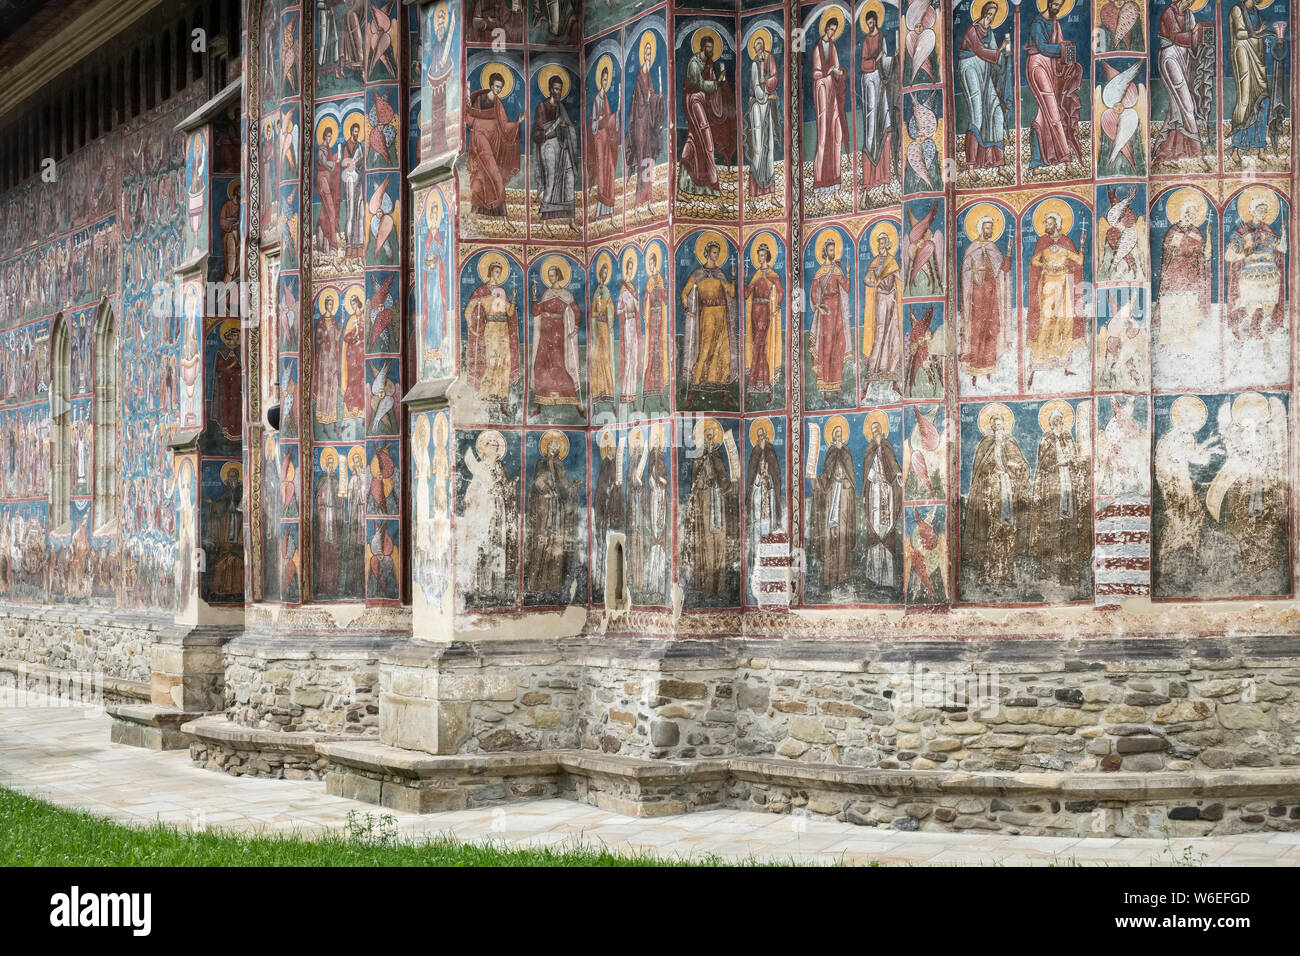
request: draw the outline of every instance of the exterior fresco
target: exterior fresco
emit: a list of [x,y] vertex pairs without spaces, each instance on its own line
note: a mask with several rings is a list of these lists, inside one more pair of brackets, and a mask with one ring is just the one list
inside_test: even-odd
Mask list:
[[[1290,3],[1082,0],[739,3],[262,2],[249,26],[247,156],[231,115],[173,134],[203,98],[197,88],[138,120],[118,139],[96,141],[64,160],[58,196],[29,181],[4,199],[0,264],[6,318],[0,333],[0,596],[184,612],[262,602],[421,606],[446,615],[567,606],[671,614],[794,607],[919,610],[1292,596],[1292,121]],[[96,515],[96,334],[112,315],[119,344],[116,522]],[[70,440],[69,520],[50,528],[52,441],[65,413]],[[212,308],[206,285],[254,279],[256,314],[243,323]],[[67,409],[50,407],[56,323],[71,339]],[[176,307],[154,312],[160,282]]]

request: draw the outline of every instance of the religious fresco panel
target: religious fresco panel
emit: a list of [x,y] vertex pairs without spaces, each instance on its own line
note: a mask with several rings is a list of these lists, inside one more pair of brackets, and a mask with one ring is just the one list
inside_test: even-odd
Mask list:
[[903,509],[904,475],[898,452],[902,446],[901,409],[872,409],[866,412],[807,417],[803,498],[806,560],[803,590],[805,604],[892,605],[902,603]]
[[1147,172],[1148,87],[1146,58],[1098,58],[1093,97],[1093,115],[1097,117],[1093,132],[1096,177],[1100,179],[1142,177]]
[[441,612],[445,609],[444,598],[450,585],[453,570],[452,511],[452,484],[451,463],[454,452],[450,413],[445,410],[437,412],[422,412],[411,415],[411,457],[412,521],[411,574],[416,591],[426,606]]
[[783,416],[750,418],[742,423],[745,430],[745,475],[742,493],[745,574],[744,603],[749,606],[787,606],[789,602],[789,579],[791,551],[788,486],[788,420]]
[[958,318],[957,329],[957,371],[958,389],[962,396],[1012,394],[1017,390],[1021,368],[1019,360],[1019,326],[1017,304],[1019,300],[1019,271],[1015,257],[1015,214],[1000,203],[984,202],[967,207],[957,217]]
[[857,361],[854,310],[858,266],[854,239],[840,226],[825,226],[813,234],[804,249],[805,317],[803,330],[805,365],[803,372],[805,409],[852,408],[857,405]]
[[534,53],[529,56],[528,106],[530,114],[528,151],[530,236],[535,240],[582,240],[584,219],[583,184],[584,156],[580,125],[583,112],[582,81],[577,53]]
[[579,44],[582,34],[582,0],[547,0],[547,2],[532,4],[528,12],[528,27],[527,40],[532,46],[573,48]]
[[945,58],[946,28],[942,0],[909,0],[902,12],[903,24],[903,39],[899,53],[902,58],[901,72],[902,86],[906,88],[916,85],[941,83],[944,78],[939,69]]
[[312,598],[319,601],[359,601],[365,597],[363,567],[365,559],[366,503],[370,484],[365,466],[366,452],[364,445],[330,445],[314,447],[312,486],[312,549],[315,562],[312,571]]
[[677,408],[682,410],[736,411],[740,409],[742,362],[738,289],[740,263],[734,241],[720,232],[701,230],[687,235],[678,245],[676,257],[676,327],[678,364],[677,375]]
[[[904,205],[902,228],[890,254],[901,258],[903,294],[910,297],[941,297],[946,289],[947,258],[945,254],[946,204],[943,198],[909,199]],[[872,254],[880,254],[880,236],[876,234]]]
[[524,605],[585,605],[588,600],[588,512],[586,431],[528,430],[524,444],[526,485],[524,499],[522,554]]
[[[674,571],[674,484],[672,460],[673,439],[671,423],[664,421],[633,425],[620,429],[618,436],[619,448],[625,450],[619,467],[623,469],[625,550],[628,586],[631,603],[638,606],[669,607],[671,602],[670,588]],[[603,585],[603,578],[596,577],[596,585]]]
[[454,523],[458,610],[466,611],[498,607],[517,607],[520,599],[520,543],[523,460],[521,434],[518,430],[456,429],[455,490],[456,513]]
[[1150,242],[1148,233],[1147,186],[1141,181],[1099,185],[1096,189],[1096,280],[1098,284],[1117,283],[1137,286],[1146,284],[1150,276],[1149,259]]
[[1092,565],[1092,468],[1093,420],[1091,399],[961,404],[960,408],[960,497],[961,505],[959,597],[965,603],[992,604],[1091,601],[1093,596]]
[[1256,0],[1218,3],[1221,70],[1222,109],[1220,132],[1224,171],[1289,171],[1292,133],[1290,40],[1286,37],[1290,19],[1290,0],[1261,3]]
[[493,248],[484,249],[462,248],[459,253],[463,263],[460,273],[461,332],[463,376],[453,393],[461,420],[471,422],[522,423],[524,390],[522,357],[524,352],[525,284],[517,251],[506,252]]
[[903,309],[903,334],[905,344],[903,374],[904,394],[906,398],[925,399],[943,399],[946,395],[948,376],[953,366],[950,356],[951,333],[945,323],[945,305],[943,301],[907,302]]
[[671,174],[668,155],[669,64],[673,48],[668,40],[665,14],[660,10],[626,27],[623,67],[625,149],[623,192],[628,229],[640,226],[643,222],[662,221],[668,212]]
[[[626,92],[623,83],[623,51],[620,34],[616,33],[586,45],[584,54],[587,70],[584,81],[584,98],[582,111],[570,116],[571,122],[581,130],[582,144],[579,152],[583,160],[575,175],[579,188],[584,190],[581,204],[587,211],[586,237],[591,240],[619,232],[623,227],[623,184],[628,174],[623,165],[623,102]],[[576,136],[569,143],[566,133],[565,149],[576,147]]]
[[[926,67],[933,54],[934,30],[925,26],[918,1],[915,36],[908,30],[909,39],[901,42],[898,3],[867,0],[856,5],[855,55],[849,70],[853,77],[854,123],[858,208],[868,210],[898,203],[905,185],[900,184],[900,157],[907,156],[904,179],[910,177],[906,167],[925,170],[929,191],[940,190],[938,161],[942,156],[941,143],[934,138],[938,132],[937,118],[942,112],[942,90],[921,93],[919,101],[908,97],[901,116],[899,86],[910,86],[917,81],[928,82]],[[915,53],[905,74],[903,57],[907,43]]]
[[704,16],[679,16],[676,20],[674,77],[680,94],[676,101],[676,151],[678,158],[673,208],[675,216],[682,219],[733,221],[739,217],[741,152],[740,121],[736,106],[736,86],[741,68],[736,45],[734,21]]
[[1291,269],[1288,243],[1290,204],[1271,187],[1256,184],[1230,197],[1223,208],[1222,299],[1225,309],[1222,338],[1224,388],[1236,389],[1257,385],[1280,385],[1290,383],[1290,334],[1288,277]]
[[562,253],[537,258],[528,269],[529,331],[526,364],[528,375],[527,421],[531,424],[579,425],[585,422],[588,396],[586,369],[588,333],[584,319],[586,296],[585,267],[576,259]]
[[739,419],[702,416],[680,417],[681,443],[677,451],[678,473],[677,531],[678,581],[683,591],[684,609],[738,607],[742,604],[741,579],[741,528],[740,489],[743,478],[739,434],[742,423]]
[[1022,213],[1020,225],[1021,267],[1024,282],[1022,289],[1025,316],[1022,367],[1025,393],[1059,394],[1091,389],[1090,316],[1092,311],[1093,245],[1088,239],[1092,215],[1088,205],[1072,197],[1052,196],[1034,202]]
[[924,507],[908,506],[904,508],[904,553],[903,582],[904,597],[909,607],[941,607],[949,605],[952,599],[948,545],[947,505],[938,504]]
[[[455,134],[460,129],[461,87],[456,78],[461,56],[461,40],[467,8],[449,0],[422,6],[419,36],[433,40],[421,44],[419,91],[418,113],[419,119],[419,161],[423,163],[443,157],[456,148]],[[497,0],[478,0],[473,6],[510,7]],[[417,61],[411,57],[412,67]]]
[[1160,193],[1151,204],[1152,381],[1156,388],[1193,388],[1208,377],[1217,384],[1222,378],[1218,368],[1206,369],[1198,358],[1211,357],[1216,364],[1220,354],[1219,325],[1220,217],[1212,198],[1204,191],[1194,186],[1180,186]]
[[530,203],[524,155],[528,132],[529,85],[525,79],[523,56],[520,52],[469,49],[466,53],[464,120],[465,130],[465,161],[460,183],[460,238],[523,238]]
[[1145,34],[1146,4],[1133,0],[1096,0],[1095,6],[1096,16],[1093,38],[1094,52],[1098,54],[1121,53],[1140,53],[1146,50]]
[[1151,74],[1150,111],[1152,119],[1150,168],[1153,174],[1197,175],[1214,171],[1218,166],[1218,137],[1215,131],[1219,91],[1215,50],[1215,11],[1218,4],[1184,0],[1153,0],[1149,10],[1157,25],[1150,37]]
[[[430,187],[415,200],[415,208],[419,210],[414,241],[416,263],[413,294],[419,377],[426,380],[449,378],[458,368],[455,352],[457,340],[454,318],[457,313],[457,288],[453,280],[455,258],[452,187],[449,183]],[[387,291],[387,296],[394,296],[401,284],[397,283]],[[393,321],[393,338],[397,338],[397,326]]]
[[1020,95],[1018,167],[1022,182],[1055,182],[1088,178],[1092,172],[1092,129],[1094,117],[1090,87],[1092,39],[1091,11],[1086,0],[1037,0],[1032,4],[1025,2],[1016,7],[1021,48],[1018,56]]
[[781,234],[771,230],[764,230],[750,236],[745,245],[743,303],[744,337],[744,401],[746,412],[765,411],[786,408],[787,378],[788,285],[786,244]]
[[744,74],[740,81],[742,150],[744,167],[743,186],[744,214],[747,220],[778,219],[785,215],[789,183],[787,178],[788,156],[788,125],[785,120],[787,96],[786,32],[784,11],[779,10],[741,19],[740,36]]
[[204,458],[201,463],[202,531],[204,558],[200,583],[202,599],[209,604],[242,603],[244,599],[244,551],[243,468],[240,461]]
[[902,122],[903,188],[904,194],[932,193],[944,191],[943,160],[946,148],[944,134],[943,89],[937,88],[911,91],[903,96]]
[[1156,494],[1153,502],[1152,595],[1158,598],[1212,598],[1281,595],[1290,592],[1291,580],[1288,541],[1287,468],[1289,393],[1248,391],[1236,394],[1159,395],[1155,397],[1153,466]]
[[944,502],[948,500],[948,484],[947,480],[948,458],[951,442],[947,427],[947,414],[945,406],[913,404],[902,409],[902,431],[905,435],[902,447],[903,491],[906,502]]
[[1096,346],[1094,360],[1095,388],[1100,392],[1122,391],[1141,392],[1149,390],[1151,382],[1151,352],[1150,331],[1145,308],[1147,297],[1145,287],[1107,287],[1097,289]]
[[957,189],[977,189],[1015,184],[1018,126],[1016,119],[1016,93],[1015,14],[1008,18],[1009,6],[1000,0],[976,0],[972,3],[954,4],[954,25],[952,63],[953,98],[955,103],[954,148]]
[[591,433],[591,473],[592,487],[590,501],[591,554],[590,555],[592,604],[612,603],[616,606],[623,602],[623,593],[607,593],[607,579],[613,566],[610,560],[620,536],[626,532],[627,493],[624,462],[628,450],[620,445],[616,429],[610,427]]
[[849,121],[853,85],[846,80],[853,67],[853,15],[845,4],[832,1],[803,7],[804,50],[801,131],[802,153],[803,211],[806,218],[835,217],[851,213],[855,207],[854,168],[856,151],[855,140]]
[[[897,224],[889,219],[869,225],[860,238],[858,250],[860,283],[858,313],[861,318],[859,337],[859,363],[860,405],[882,404],[901,398],[903,393],[904,358],[901,297],[904,291],[904,277],[899,265],[900,243]],[[902,252],[913,264],[918,275],[932,269],[939,253],[905,246]],[[935,241],[927,236],[920,244]],[[927,260],[925,265],[918,264],[922,258]]]

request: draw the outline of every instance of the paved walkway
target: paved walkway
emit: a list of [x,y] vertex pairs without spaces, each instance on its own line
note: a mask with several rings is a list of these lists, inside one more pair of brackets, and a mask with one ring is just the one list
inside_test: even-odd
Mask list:
[[[413,835],[449,834],[467,842],[499,842],[516,846],[573,845],[579,842],[625,852],[643,851],[671,859],[716,854],[729,859],[787,860],[796,862],[898,865],[1169,865],[1164,840],[955,834],[865,828],[824,819],[733,810],[710,811],[648,820],[624,816],[572,801],[556,799],[429,815],[395,813],[400,831]],[[312,834],[343,826],[349,811],[385,813],[378,807],[325,794],[324,783],[230,776],[194,766],[184,751],[157,753],[109,743],[109,717],[76,708],[53,707],[0,708],[0,786],[133,825],[162,821],[187,827]],[[1175,839],[1172,850],[1181,856],[1186,846],[1207,865],[1300,865],[1300,832]]]

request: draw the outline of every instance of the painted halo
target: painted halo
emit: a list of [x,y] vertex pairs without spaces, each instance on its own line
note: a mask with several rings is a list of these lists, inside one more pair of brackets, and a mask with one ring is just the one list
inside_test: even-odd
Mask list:
[[499,431],[493,429],[481,432],[477,437],[475,443],[475,449],[481,461],[496,461],[501,459],[505,452],[505,439]]
[[719,248],[719,262],[724,261],[728,258],[729,250],[729,243],[720,233],[713,231],[705,231],[698,236],[695,242],[694,249],[697,260],[701,264],[706,261],[705,251],[710,244],[716,243]]
[[1059,231],[1061,235],[1068,235],[1074,224],[1074,211],[1065,200],[1053,197],[1041,201],[1034,210],[1032,220],[1036,234],[1040,236],[1046,235],[1045,223],[1049,216],[1055,215],[1059,221]]
[[1166,216],[1171,223],[1180,221],[1183,213],[1190,203],[1193,207],[1193,217],[1194,225],[1199,226],[1204,223],[1208,214],[1208,206],[1206,198],[1200,191],[1190,187],[1183,187],[1173,191],[1166,203]]
[[1263,223],[1270,224],[1276,220],[1279,209],[1279,203],[1277,195],[1272,189],[1262,185],[1256,185],[1247,188],[1238,196],[1237,206],[1243,222],[1252,222],[1252,208],[1258,203],[1264,203],[1267,207]]
[[769,417],[762,417],[753,421],[750,427],[749,434],[751,446],[757,446],[761,437],[766,436],[769,442],[774,441],[775,433],[774,425]]
[[879,223],[870,230],[869,251],[873,256],[876,252],[879,237],[885,234],[889,239],[888,254],[894,254],[899,246],[898,229],[896,225],[888,220]]
[[1039,410],[1038,418],[1040,429],[1045,433],[1049,430],[1052,416],[1058,412],[1062,414],[1067,432],[1073,427],[1075,412],[1073,407],[1064,400],[1057,399],[1046,402]]
[[751,34],[747,44],[747,49],[752,59],[758,57],[755,50],[756,42],[761,39],[764,43],[764,50],[770,53],[773,49],[773,39],[770,30],[765,27],[760,27]]
[[720,444],[725,430],[719,422],[713,418],[702,418],[696,421],[694,428],[694,437],[696,447],[703,449],[705,443],[704,438],[710,430],[715,432]]
[[759,268],[757,253],[761,247],[767,249],[769,266],[776,261],[777,243],[777,238],[772,232],[763,232],[754,238],[750,247],[750,260],[755,269]]
[[1175,425],[1197,433],[1207,420],[1208,414],[1205,404],[1199,397],[1192,395],[1183,395],[1175,400],[1170,409],[1170,419]]
[[702,27],[694,32],[691,39],[691,48],[694,53],[699,54],[701,50],[702,42],[706,37],[712,39],[715,54],[721,54],[723,46],[721,38],[716,30],[710,27]]
[[500,96],[504,98],[509,96],[513,90],[515,82],[513,70],[505,64],[499,61],[492,61],[482,67],[479,74],[480,88],[485,90],[489,88],[489,77],[496,73],[501,74],[503,85]]
[[888,417],[885,411],[878,409],[874,409],[866,415],[863,424],[863,433],[866,438],[870,439],[872,436],[872,424],[879,424],[881,430],[882,436],[888,436],[890,430]]
[[563,432],[556,430],[548,430],[539,441],[539,451],[542,456],[547,456],[552,448],[558,448],[559,452],[558,457],[562,459],[567,457],[569,446],[568,438]]
[[876,13],[877,30],[883,30],[885,21],[884,7],[881,0],[868,0],[862,6],[859,12],[858,22],[864,32],[866,31],[866,22],[868,13]]
[[991,27],[995,28],[999,26],[1005,21],[1008,10],[1007,0],[971,0],[971,18],[973,22],[979,19],[980,13],[988,3],[993,3],[997,8],[991,21]]
[[1268,400],[1258,392],[1247,392],[1236,397],[1232,405],[1232,413],[1234,422],[1245,420],[1253,421],[1257,423],[1265,421],[1269,418],[1270,412]]
[[482,254],[475,269],[484,283],[490,282],[491,267],[495,264],[500,266],[505,277],[510,274],[509,263],[504,254],[496,251],[490,251]]
[[1014,424],[1014,415],[1009,407],[1002,403],[990,403],[981,409],[978,419],[978,426],[981,433],[986,436],[990,434],[992,420],[996,417],[1002,422],[1004,431],[1010,432]]
[[966,210],[965,227],[966,236],[973,241],[979,239],[979,225],[985,218],[993,222],[993,232],[992,241],[997,242],[1001,237],[1005,229],[1005,216],[1001,208],[991,203],[978,203]]
[[833,227],[827,227],[818,232],[814,240],[814,254],[819,262],[823,261],[822,252],[827,242],[833,243],[833,261],[841,261],[843,250],[843,238],[837,229]]
[[843,440],[847,442],[850,431],[846,418],[842,415],[835,415],[827,420],[824,427],[824,435],[828,443],[833,441],[836,430],[842,430]]
[[551,255],[542,260],[539,267],[539,274],[549,285],[550,279],[550,273],[553,268],[558,269],[561,274],[562,286],[567,287],[571,281],[572,270],[568,261],[563,255]]
[[540,68],[537,74],[537,86],[543,97],[549,96],[549,87],[552,79],[559,77],[561,83],[560,99],[564,99],[568,96],[571,86],[571,80],[567,70],[558,64],[551,63]]

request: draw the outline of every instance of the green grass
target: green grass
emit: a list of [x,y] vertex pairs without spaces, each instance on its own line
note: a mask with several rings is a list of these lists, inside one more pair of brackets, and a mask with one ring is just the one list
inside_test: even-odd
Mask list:
[[139,829],[117,824],[78,810],[68,810],[0,787],[0,866],[468,866],[479,867],[727,866],[727,860],[704,857],[685,861],[640,855],[622,855],[584,846],[511,850],[441,838],[419,841],[399,835],[392,815],[350,814],[345,828],[320,837],[232,835],[214,831],[189,832],[176,826],[159,824]]

